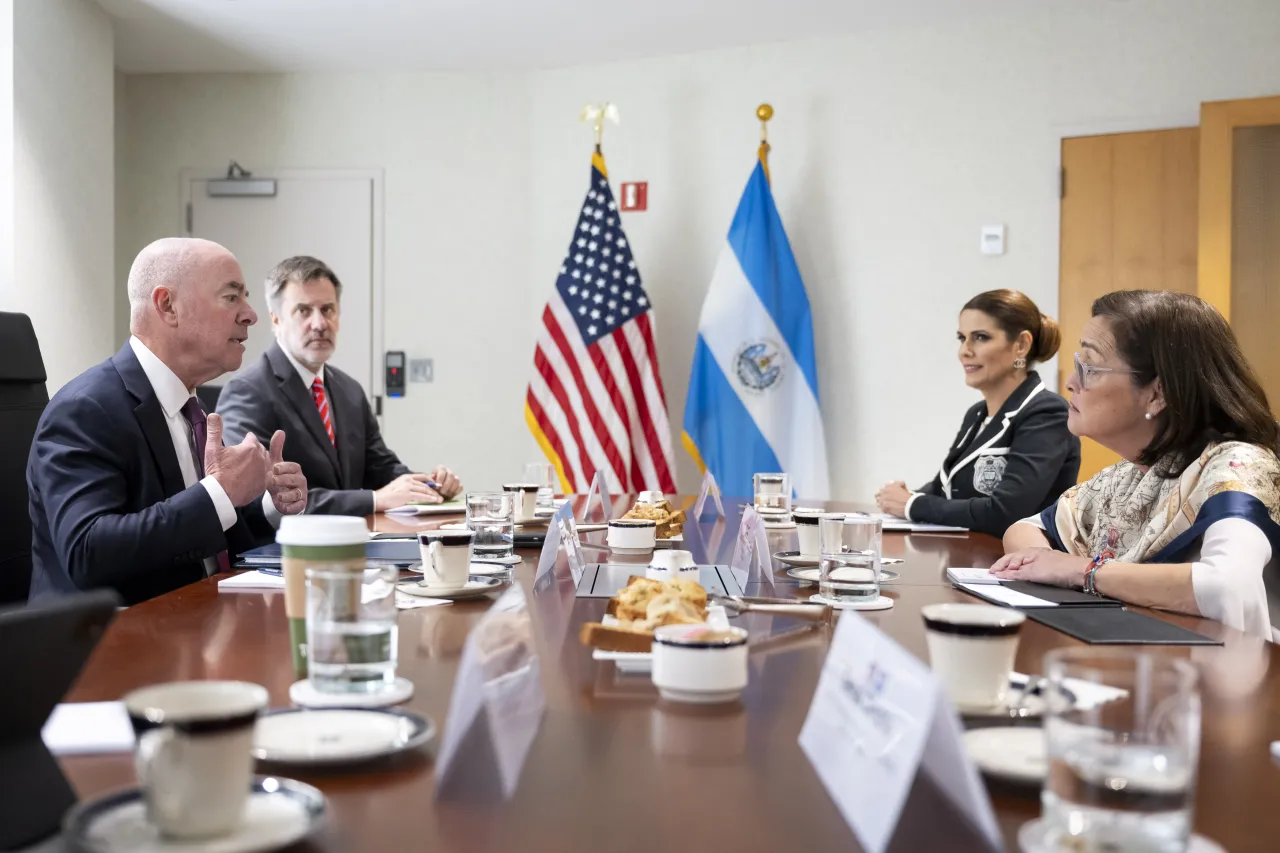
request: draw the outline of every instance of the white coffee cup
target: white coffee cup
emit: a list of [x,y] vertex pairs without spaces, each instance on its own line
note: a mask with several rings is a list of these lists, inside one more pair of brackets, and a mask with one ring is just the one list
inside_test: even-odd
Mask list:
[[691,552],[686,550],[669,549],[655,551],[650,561],[646,574],[649,578],[659,580],[671,580],[681,577],[697,580],[699,569]]
[[540,487],[536,484],[507,484],[503,485],[503,491],[513,493],[513,513],[515,523],[520,524],[527,523],[535,520],[538,491]]
[[1018,643],[1020,629],[1026,618],[1024,614],[1013,609],[975,603],[939,603],[925,606],[922,610],[931,665],[955,707],[962,711],[977,711],[998,708],[1006,701]]
[[819,520],[825,517],[834,518],[843,518],[843,513],[830,513],[820,509],[812,508],[792,508],[792,518],[796,525],[799,551],[801,557],[816,559],[820,556],[819,533]]
[[191,681],[156,684],[126,694],[123,701],[137,737],[135,760],[136,773],[143,792],[148,820],[166,837],[184,839],[211,838],[231,833],[243,819],[252,779],[253,761],[251,753],[256,719],[268,703],[268,692],[260,685],[233,681]]
[[738,698],[748,681],[747,631],[736,627],[714,628],[704,624],[662,626],[654,630],[652,680],[663,699],[704,704],[730,702]]
[[423,578],[422,585],[428,589],[443,592],[450,592],[465,588],[469,578],[474,532],[470,530],[437,530],[423,531],[419,536],[420,551],[423,563]]
[[637,497],[637,503],[648,504],[659,504],[665,500],[665,494],[659,490],[642,490]]
[[607,543],[612,550],[637,551],[654,550],[656,543],[656,524],[652,519],[620,518],[608,521]]

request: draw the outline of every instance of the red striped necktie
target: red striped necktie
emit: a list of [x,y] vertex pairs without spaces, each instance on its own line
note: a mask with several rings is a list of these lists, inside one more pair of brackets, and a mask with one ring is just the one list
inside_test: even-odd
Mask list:
[[312,396],[331,443],[336,447],[335,435],[332,425],[326,392],[322,380],[317,375],[312,384]]

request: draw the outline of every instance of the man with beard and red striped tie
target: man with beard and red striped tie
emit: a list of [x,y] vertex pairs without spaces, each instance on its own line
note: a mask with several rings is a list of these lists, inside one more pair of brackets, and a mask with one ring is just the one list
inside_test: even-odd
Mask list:
[[223,446],[223,424],[218,415],[207,415],[194,394],[195,387],[241,365],[249,326],[257,322],[236,257],[218,244],[198,239],[168,238],[151,243],[136,257],[128,277],[131,337],[115,356],[72,380],[54,396],[39,421],[27,468],[33,530],[31,600],[93,588],[113,588],[126,604],[134,604],[227,569],[239,553],[273,540],[280,515],[303,512],[309,491],[299,465],[284,461],[285,432],[272,434],[267,448],[253,435],[233,446]]
[[258,362],[228,383],[220,392],[217,409],[225,422],[228,441],[256,435],[262,440],[281,428],[291,436],[284,458],[299,463],[310,485],[309,512],[361,516],[414,503],[438,503],[460,494],[463,486],[450,470],[440,465],[427,474],[413,472],[386,446],[366,394],[356,379],[328,363],[335,351],[340,321],[342,285],[333,271],[319,259],[298,255],[280,262],[269,274],[266,283],[267,299],[276,340]]

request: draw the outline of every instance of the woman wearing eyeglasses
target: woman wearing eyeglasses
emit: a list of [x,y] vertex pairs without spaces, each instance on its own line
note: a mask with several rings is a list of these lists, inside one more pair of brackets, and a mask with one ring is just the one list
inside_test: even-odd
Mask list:
[[1045,582],[1071,587],[1141,605],[1204,616],[1258,636],[1280,642],[1280,463],[1280,430],[1260,384],[1225,320],[1212,306],[1194,296],[1171,292],[1123,291],[1097,299],[1083,334],[1074,377],[1069,380],[1071,432],[1094,439],[1124,459],[1063,495],[1054,506],[1011,527],[1004,539],[1006,554],[991,570],[997,577]]
[[977,295],[964,306],[959,319],[959,359],[964,370],[966,384],[982,393],[984,399],[967,411],[957,437],[935,479],[916,493],[899,480],[882,487],[875,497],[882,511],[915,521],[962,527],[1000,536],[1016,521],[1052,503],[1078,479],[1081,443],[1067,430],[1067,402],[1044,386],[1033,365],[1049,360],[1058,350],[1060,335],[1056,322],[1040,313],[1033,300],[1014,290],[994,290]]

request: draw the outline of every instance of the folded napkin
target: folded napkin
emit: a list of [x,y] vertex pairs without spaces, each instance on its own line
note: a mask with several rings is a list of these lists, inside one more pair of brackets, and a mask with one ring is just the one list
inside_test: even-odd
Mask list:
[[56,755],[93,754],[130,751],[134,744],[134,733],[123,703],[117,702],[70,703],[57,705],[42,730],[42,738],[47,748]]
[[231,591],[269,589],[285,589],[285,581],[282,575],[270,574],[259,571],[248,571],[218,582],[219,591]]

